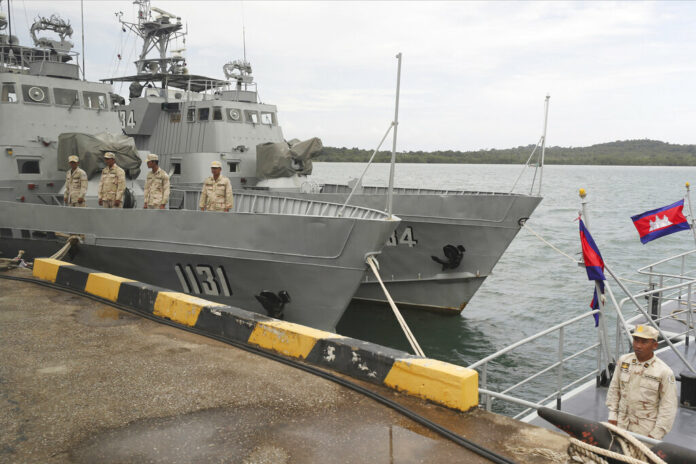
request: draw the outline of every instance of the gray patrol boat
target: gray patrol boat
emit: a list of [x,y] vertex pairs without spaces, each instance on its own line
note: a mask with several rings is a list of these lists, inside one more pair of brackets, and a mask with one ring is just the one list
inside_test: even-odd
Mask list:
[[[223,67],[225,80],[189,74],[181,50],[170,50],[170,44],[182,42],[185,35],[180,17],[149,5],[147,0],[136,0],[139,9],[136,23],[119,19],[124,32],[130,29],[143,43],[134,75],[102,79],[111,83],[130,83],[129,103],[117,108],[124,133],[133,137],[139,150],[158,153],[162,167],[170,173],[172,184],[177,191],[171,197],[170,208],[195,206],[200,185],[211,161],[220,161],[235,190],[287,196],[315,201],[346,202],[352,189],[346,185],[322,185],[311,180],[312,160],[322,146],[318,138],[302,143],[286,142],[278,122],[277,106],[260,102],[249,62],[245,59],[226,63]],[[402,218],[401,224],[390,237],[379,259],[381,272],[390,293],[398,304],[429,308],[455,314],[460,312],[484,281],[541,199],[540,194],[517,194],[509,192],[490,192],[394,188],[393,213]],[[350,198],[350,204],[382,210],[386,209],[388,188],[364,186],[359,184]],[[367,272],[354,298],[385,302],[385,297],[375,277]],[[543,156],[537,166],[543,168]]]
[[[195,204],[190,210],[94,209],[97,176],[94,169],[87,196],[87,208],[74,208],[62,206],[62,192],[67,166],[57,150],[67,132],[113,133],[99,138],[100,143],[113,139],[121,127],[110,85],[81,80],[81,71],[69,40],[73,28],[59,17],[39,18],[32,28],[34,47],[21,46],[15,36],[5,33],[10,23],[6,17],[0,17],[0,234],[0,253],[11,258],[22,248],[28,257],[49,256],[65,245],[65,234],[73,244],[65,259],[73,263],[187,293],[321,329],[333,330],[359,285],[366,268],[366,257],[378,254],[400,220],[373,209],[294,198],[261,196],[252,192],[236,193],[232,212],[200,212]],[[59,33],[60,41],[35,36],[41,30]],[[134,189],[142,179],[135,169],[128,182]],[[79,153],[85,165],[91,154]],[[201,167],[199,181],[209,174]],[[99,154],[90,161],[103,164]]]

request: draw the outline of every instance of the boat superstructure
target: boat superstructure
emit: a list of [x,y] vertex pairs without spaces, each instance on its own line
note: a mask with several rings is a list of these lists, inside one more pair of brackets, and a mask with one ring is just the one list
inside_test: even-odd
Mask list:
[[[69,22],[55,15],[36,19],[31,28],[34,46],[20,45],[16,36],[9,34],[7,21],[0,21],[0,184],[0,200],[49,203],[64,185],[65,174],[57,164],[56,152],[59,134],[69,132],[99,133],[104,132],[121,133],[120,123],[114,110],[110,85],[83,80],[78,60],[79,53],[72,50],[73,44],[69,39],[73,32]],[[45,33],[56,33],[57,39],[48,38]]]
[[[320,201],[345,202],[351,190],[347,185],[319,185],[310,178],[313,153],[299,157],[293,150],[295,141],[286,142],[279,123],[277,106],[260,102],[250,63],[245,59],[224,64],[225,80],[189,74],[182,56],[168,49],[169,43],[183,34],[181,20],[174,15],[151,7],[149,0],[135,1],[139,6],[138,21],[131,23],[121,20],[123,27],[132,30],[143,42],[140,58],[135,63],[138,74],[104,79],[105,83],[130,82],[129,103],[118,108],[123,131],[134,138],[139,149],[157,153],[179,192],[172,196],[171,208],[195,204],[200,184],[207,174],[209,162],[220,161],[235,190],[253,190],[261,194],[289,196]],[[432,308],[455,314],[460,312],[486,278],[527,219],[542,199],[540,194],[524,194],[436,190],[435,189],[395,189],[392,211],[404,220],[388,241],[380,260],[387,287],[397,304]],[[388,188],[361,186],[351,197],[351,204],[382,210],[386,209]],[[374,278],[367,273],[355,298],[385,302],[382,291]],[[278,148],[275,174],[263,169],[259,154],[269,146]]]

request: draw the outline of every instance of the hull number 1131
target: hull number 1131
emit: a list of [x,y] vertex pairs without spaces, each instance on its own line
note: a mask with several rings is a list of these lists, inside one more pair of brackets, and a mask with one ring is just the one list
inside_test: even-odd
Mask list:
[[197,266],[176,264],[175,271],[185,293],[198,295],[223,296],[231,297],[232,293],[224,268],[220,265],[214,270],[210,265],[195,265]]

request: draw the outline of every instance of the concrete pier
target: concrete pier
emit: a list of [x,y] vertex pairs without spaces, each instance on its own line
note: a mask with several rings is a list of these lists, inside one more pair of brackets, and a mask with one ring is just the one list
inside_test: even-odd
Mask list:
[[[392,410],[356,392],[316,376],[211,339],[141,318],[80,296],[33,284],[0,279],[0,462],[201,463],[354,463],[489,462]],[[390,398],[453,431],[519,463],[551,463],[565,461],[566,437],[475,408],[465,413],[448,408],[371,383],[354,381]],[[4,274],[31,278],[30,271],[16,270]]]

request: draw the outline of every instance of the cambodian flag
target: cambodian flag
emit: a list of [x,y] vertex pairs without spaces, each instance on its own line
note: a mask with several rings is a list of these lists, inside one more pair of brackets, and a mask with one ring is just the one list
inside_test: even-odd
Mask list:
[[[606,280],[604,273],[604,264],[603,259],[592,237],[589,232],[585,227],[581,218],[579,224],[581,244],[583,253],[583,258],[589,280],[599,281],[602,294],[604,293],[604,285],[603,281]],[[589,306],[593,309],[599,309],[599,300],[595,286],[593,298]],[[596,328],[599,320],[598,314],[594,314]]]
[[601,255],[592,237],[589,232],[585,227],[582,219],[580,219],[579,226],[580,236],[584,262],[589,280],[606,280],[604,273],[604,263]]
[[682,212],[684,204],[684,199],[667,206],[645,212],[641,214],[633,216],[631,218],[640,236],[640,240],[644,244],[657,238],[683,230],[689,230],[690,226]]

